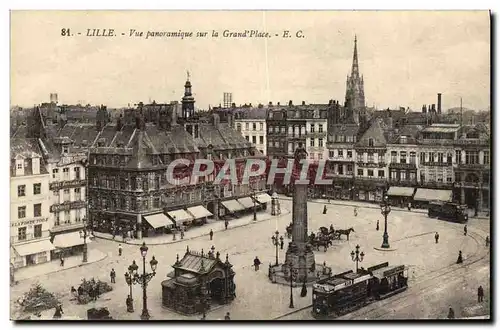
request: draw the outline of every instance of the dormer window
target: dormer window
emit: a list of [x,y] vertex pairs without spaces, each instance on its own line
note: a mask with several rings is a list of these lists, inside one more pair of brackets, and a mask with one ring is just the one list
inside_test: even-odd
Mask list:
[[62,153],[65,154],[69,153],[69,146],[67,145],[63,145],[62,148]]
[[407,137],[405,136],[401,136],[400,139],[400,143],[402,144],[406,144],[407,142]]
[[371,147],[375,146],[374,145],[374,141],[373,138],[369,138],[368,142],[368,146]]

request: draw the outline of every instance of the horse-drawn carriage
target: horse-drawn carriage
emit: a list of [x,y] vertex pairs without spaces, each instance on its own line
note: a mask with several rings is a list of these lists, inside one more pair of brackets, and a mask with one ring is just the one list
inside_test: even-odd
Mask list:
[[354,232],[354,229],[352,227],[346,230],[343,229],[339,230],[335,230],[332,225],[329,229],[325,227],[320,227],[320,231],[316,234],[312,233],[309,237],[309,241],[312,246],[316,248],[318,252],[321,245],[326,253],[328,247],[333,245],[333,240],[340,240],[342,235],[346,235],[349,241],[349,236],[351,232]]

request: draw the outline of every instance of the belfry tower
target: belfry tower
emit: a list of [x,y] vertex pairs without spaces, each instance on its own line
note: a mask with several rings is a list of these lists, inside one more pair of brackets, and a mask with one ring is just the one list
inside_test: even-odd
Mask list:
[[357,47],[357,38],[355,35],[354,44],[354,49],[352,67],[350,76],[347,76],[346,87],[346,94],[345,98],[348,109],[347,117],[349,121],[354,123],[359,124],[359,120],[360,112],[363,112],[365,108],[364,83],[363,77],[359,72],[358,56]]
[[186,119],[194,116],[195,112],[194,106],[195,100],[192,93],[192,86],[190,80],[190,74],[188,70],[187,75],[187,79],[184,86],[185,89],[183,98],[182,99],[182,118]]

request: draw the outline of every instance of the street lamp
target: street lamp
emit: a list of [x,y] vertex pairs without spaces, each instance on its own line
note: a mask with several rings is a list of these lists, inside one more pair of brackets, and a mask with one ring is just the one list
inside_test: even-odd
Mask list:
[[[136,270],[132,276],[131,282],[135,284],[138,283],[142,286],[143,290],[143,308],[141,316],[141,320],[149,320],[150,317],[147,306],[147,292],[146,294],[147,285],[152,278],[156,275],[156,270],[158,262],[153,255],[150,262],[150,266],[153,273],[146,273],[146,257],[148,249],[144,241],[140,249],[141,254],[143,261],[143,273],[139,275]],[[132,265],[129,268],[129,273],[133,266],[133,269],[138,268],[134,261]]]
[[132,264],[128,266],[128,272],[125,273],[125,277],[127,285],[129,286],[130,292],[131,304],[127,306],[127,311],[130,312],[134,312],[133,303],[133,296],[132,289],[133,285],[137,283],[138,279],[137,273],[138,267],[135,261],[135,259]]
[[359,243],[358,245],[356,245],[355,249],[356,250],[351,252],[351,256],[352,260],[356,263],[356,273],[358,273],[358,262],[362,262],[364,258],[364,254],[363,250],[360,254],[359,248],[360,249]]
[[83,221],[84,226],[82,230],[79,232],[81,239],[82,237],[84,241],[83,248],[83,261],[84,263],[88,261],[88,255],[87,242],[86,240],[88,236],[87,223],[85,218]]
[[253,187],[250,189],[252,189],[253,205],[253,221],[257,221],[256,204],[256,194],[257,188]]
[[298,269],[294,268],[291,260],[289,260],[289,264],[288,262],[287,266],[288,267],[290,272],[289,276],[290,280],[290,301],[289,308],[294,308],[293,295],[293,281],[297,279],[298,273]]
[[380,206],[382,215],[384,215],[385,224],[383,238],[383,242],[381,248],[390,248],[389,241],[388,242],[387,224],[387,217],[390,212],[391,212],[391,208],[388,201],[388,196],[386,195],[385,194],[383,203]]
[[277,266],[278,264],[278,255],[279,237],[279,232],[277,229],[276,232],[273,234],[276,236],[272,236],[273,244],[275,245],[276,255],[275,265]]

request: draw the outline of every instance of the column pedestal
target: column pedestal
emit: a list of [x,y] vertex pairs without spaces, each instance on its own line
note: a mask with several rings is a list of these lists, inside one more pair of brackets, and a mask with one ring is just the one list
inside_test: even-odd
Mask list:
[[137,237],[138,239],[142,239],[142,218],[141,214],[138,214],[137,217],[137,228],[136,233],[137,231]]

